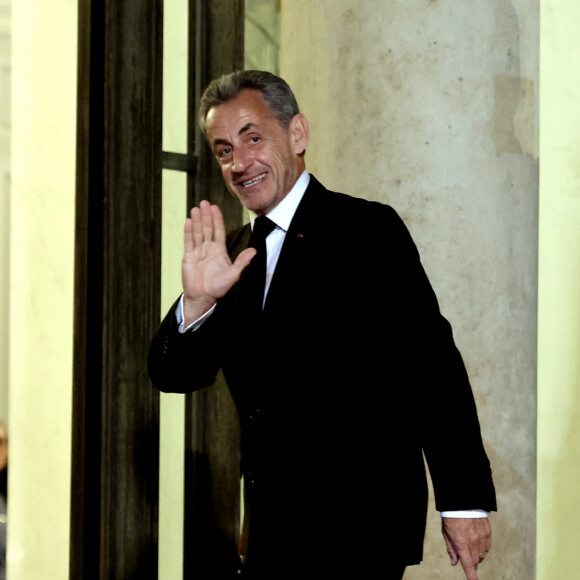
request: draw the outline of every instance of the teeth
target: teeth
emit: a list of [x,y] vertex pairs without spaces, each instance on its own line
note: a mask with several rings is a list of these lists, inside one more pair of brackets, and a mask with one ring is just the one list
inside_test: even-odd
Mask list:
[[241,183],[243,187],[247,187],[255,184],[260,181],[265,177],[266,173],[264,173],[250,180]]

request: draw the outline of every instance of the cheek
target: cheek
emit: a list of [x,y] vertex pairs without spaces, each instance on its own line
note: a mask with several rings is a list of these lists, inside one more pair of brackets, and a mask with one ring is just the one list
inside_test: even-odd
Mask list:
[[267,162],[271,165],[278,167],[284,166],[287,162],[288,153],[284,144],[279,142],[273,142],[264,147],[261,157],[264,162]]
[[270,156],[271,161],[270,165],[275,169],[277,179],[282,179],[288,168],[289,164],[289,160],[281,151],[276,151]]
[[220,169],[223,177],[226,182],[227,182],[231,179],[231,175],[230,166],[228,165],[220,165]]

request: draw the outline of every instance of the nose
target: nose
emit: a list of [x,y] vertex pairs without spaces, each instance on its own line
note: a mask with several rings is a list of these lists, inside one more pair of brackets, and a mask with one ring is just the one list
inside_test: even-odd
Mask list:
[[250,153],[245,147],[241,146],[236,148],[233,153],[232,171],[236,173],[242,173],[250,166],[252,162],[252,158]]

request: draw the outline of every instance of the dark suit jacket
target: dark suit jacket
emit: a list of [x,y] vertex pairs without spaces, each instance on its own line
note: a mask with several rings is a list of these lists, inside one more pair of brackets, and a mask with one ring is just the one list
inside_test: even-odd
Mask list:
[[[251,512],[248,563],[266,571],[271,564],[279,571],[281,567],[294,577],[305,569],[327,576],[335,572],[374,573],[386,562],[416,563],[421,561],[427,502],[427,488],[423,452],[428,462],[439,510],[495,509],[495,494],[469,381],[449,325],[441,314],[409,233],[392,207],[328,191],[313,177],[289,228],[261,319],[250,319],[238,302],[243,279],[223,298],[207,322],[197,332],[179,335],[172,308],[151,345],[149,368],[153,382],[162,391],[189,392],[212,384],[221,367],[241,417],[243,469]],[[248,225],[229,237],[228,246],[232,259],[247,246],[250,233]]]

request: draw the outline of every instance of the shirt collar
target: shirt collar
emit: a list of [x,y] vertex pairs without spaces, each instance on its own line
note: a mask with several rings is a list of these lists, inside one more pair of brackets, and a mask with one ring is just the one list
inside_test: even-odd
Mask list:
[[[310,181],[310,176],[305,170],[298,179],[291,190],[282,200],[267,216],[271,220],[280,228],[287,232],[291,222]],[[253,212],[249,212],[252,228],[256,216]]]

